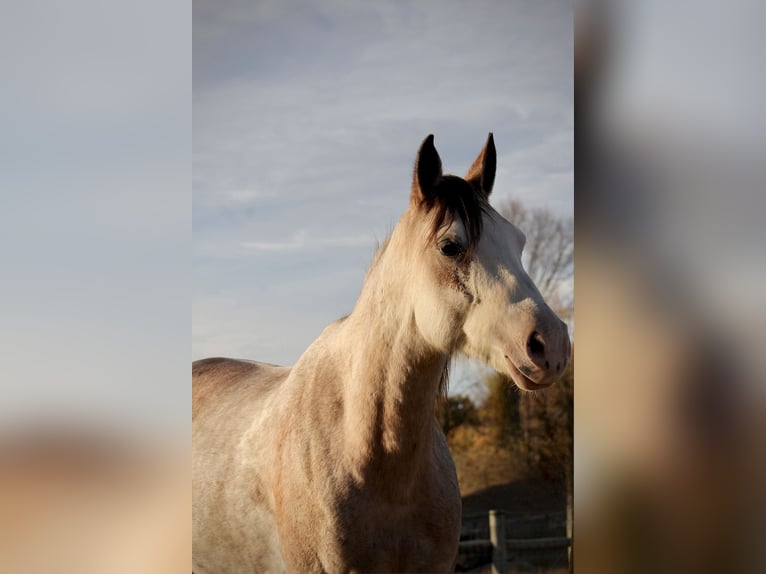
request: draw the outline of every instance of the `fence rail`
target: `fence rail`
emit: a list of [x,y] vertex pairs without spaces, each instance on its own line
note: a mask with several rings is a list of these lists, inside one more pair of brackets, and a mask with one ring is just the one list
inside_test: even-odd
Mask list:
[[509,550],[542,550],[551,549],[568,548],[571,541],[568,537],[564,536],[565,537],[549,537],[533,539],[513,539],[507,540],[506,548]]
[[463,517],[463,531],[460,544],[460,554],[468,559],[470,564],[492,563],[492,574],[506,574],[512,560],[521,552],[568,550],[571,546],[571,535],[563,535],[569,531],[566,512],[546,514],[523,518],[510,518],[502,511],[492,510],[487,514],[471,514]]

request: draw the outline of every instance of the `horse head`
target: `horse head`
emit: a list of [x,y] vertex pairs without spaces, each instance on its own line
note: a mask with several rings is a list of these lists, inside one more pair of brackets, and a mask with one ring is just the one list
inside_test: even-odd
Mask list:
[[430,134],[423,142],[418,153],[413,176],[410,205],[404,216],[406,241],[413,260],[409,266],[413,315],[422,336],[433,346],[447,353],[461,352],[468,356],[485,362],[499,372],[509,376],[521,389],[536,390],[548,386],[561,376],[570,360],[571,348],[567,327],[548,306],[522,265],[521,257],[525,242],[524,234],[488,204],[495,178],[496,152],[491,132],[485,146],[464,178],[443,174],[441,162]]

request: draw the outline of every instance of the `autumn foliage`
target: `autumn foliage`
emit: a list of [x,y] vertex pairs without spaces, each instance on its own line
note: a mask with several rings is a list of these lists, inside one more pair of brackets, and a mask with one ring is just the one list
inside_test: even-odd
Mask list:
[[467,396],[457,395],[441,401],[437,409],[437,416],[444,431],[457,468],[462,491],[465,495],[490,486],[527,478],[539,478],[543,480],[564,483],[571,478],[573,433],[573,401],[574,369],[571,363],[562,379],[546,390],[537,392],[521,391],[509,380],[495,372],[480,383],[486,386],[486,397],[477,405]]

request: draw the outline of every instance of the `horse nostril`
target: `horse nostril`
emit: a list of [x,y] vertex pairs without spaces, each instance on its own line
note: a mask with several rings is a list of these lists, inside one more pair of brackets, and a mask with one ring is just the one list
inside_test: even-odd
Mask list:
[[545,345],[540,334],[535,330],[530,336],[527,342],[527,351],[530,358],[538,365],[545,364],[545,368],[549,370],[549,362],[545,358]]
[[557,363],[556,370],[558,372],[560,372],[561,368],[561,363]]

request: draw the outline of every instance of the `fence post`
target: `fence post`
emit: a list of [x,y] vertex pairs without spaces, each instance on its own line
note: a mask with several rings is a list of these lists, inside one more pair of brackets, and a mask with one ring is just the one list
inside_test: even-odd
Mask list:
[[499,510],[489,510],[489,517],[490,537],[492,545],[492,574],[507,574],[506,553],[505,522],[504,513]]
[[573,498],[571,488],[567,494],[567,513],[566,517],[567,535],[569,542],[567,549],[568,553],[568,574],[574,574],[573,551]]
[[574,517],[573,515],[574,511],[573,488],[573,470],[571,466],[567,466],[566,474],[567,484],[567,501],[566,520],[567,536],[569,540],[569,544],[567,548],[568,558],[568,574],[574,574],[573,551],[573,545],[574,541],[573,536]]

